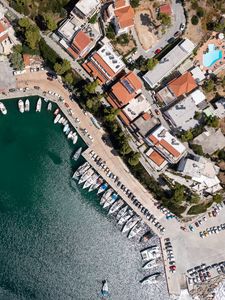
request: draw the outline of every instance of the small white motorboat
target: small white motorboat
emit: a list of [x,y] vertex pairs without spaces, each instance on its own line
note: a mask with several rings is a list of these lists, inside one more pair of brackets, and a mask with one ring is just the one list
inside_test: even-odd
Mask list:
[[7,110],[5,106],[1,101],[0,104],[0,110],[4,116],[5,115],[7,114]]
[[30,103],[29,99],[26,99],[25,104],[25,112],[28,112],[30,109]]
[[24,113],[24,103],[22,99],[21,98],[18,102],[18,107],[20,112],[23,113]]
[[36,108],[36,112],[40,112],[41,110],[42,103],[42,99],[40,97],[37,102]]

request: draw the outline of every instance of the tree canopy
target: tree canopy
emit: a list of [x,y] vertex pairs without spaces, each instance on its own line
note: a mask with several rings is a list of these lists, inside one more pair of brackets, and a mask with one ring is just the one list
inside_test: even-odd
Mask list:
[[63,59],[62,62],[58,63],[60,62],[56,62],[54,66],[54,68],[55,72],[59,75],[63,75],[68,71],[71,69],[71,65],[69,61],[65,59]]

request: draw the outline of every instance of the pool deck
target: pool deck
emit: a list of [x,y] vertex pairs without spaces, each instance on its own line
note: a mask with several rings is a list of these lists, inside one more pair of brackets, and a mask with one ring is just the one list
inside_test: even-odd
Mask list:
[[[225,39],[221,40],[216,37],[219,34],[215,32],[213,32],[211,38],[210,38],[200,47],[194,59],[194,64],[195,66],[199,66],[202,71],[208,71],[214,73],[218,73],[218,70],[225,68]],[[209,67],[205,67],[203,64],[203,55],[207,52],[209,43],[210,44],[214,44],[216,49],[217,49],[222,51],[222,59],[219,60],[215,63]]]

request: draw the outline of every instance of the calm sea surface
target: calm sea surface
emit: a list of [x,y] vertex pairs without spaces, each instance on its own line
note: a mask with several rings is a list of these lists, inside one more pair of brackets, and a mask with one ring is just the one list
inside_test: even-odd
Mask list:
[[69,143],[62,131],[61,125],[53,125],[53,114],[46,111],[46,103],[43,103],[42,112],[36,114],[34,110],[37,98],[32,97],[31,112],[22,114],[18,112],[17,100],[8,100],[4,101],[9,113],[5,116],[0,115],[0,300],[34,299],[53,300],[91,300],[100,299],[99,293],[103,279],[109,279],[110,299],[123,300],[168,299],[164,278],[157,286],[142,286],[138,281],[151,272],[144,273],[141,269],[142,264],[139,251],[144,246],[136,241],[129,241],[119,230],[113,217],[109,218],[100,206],[96,193],[88,193],[71,180],[71,176],[76,167],[83,162],[81,157],[77,163],[72,162],[71,156],[80,145],[85,146],[81,138],[75,146]]

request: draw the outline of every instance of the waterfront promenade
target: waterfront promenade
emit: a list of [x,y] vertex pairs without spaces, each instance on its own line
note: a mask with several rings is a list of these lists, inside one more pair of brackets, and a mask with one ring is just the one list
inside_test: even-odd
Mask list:
[[[97,129],[92,122],[89,115],[84,114],[77,103],[69,99],[70,93],[56,80],[49,82],[45,72],[38,72],[17,76],[17,88],[30,88],[24,94],[23,92],[9,93],[1,98],[14,98],[23,95],[23,96],[39,94],[43,96],[42,91],[53,91],[60,95],[66,101],[62,102],[58,101],[54,96],[47,94],[46,98],[56,102],[67,117],[90,148],[84,153],[84,157],[93,162],[87,152],[92,150],[105,161],[110,171],[120,178],[122,183],[132,191],[143,205],[153,213],[160,223],[164,226],[166,230],[164,235],[160,236],[162,245],[164,265],[165,266],[168,288],[170,295],[179,295],[182,288],[186,288],[186,270],[203,263],[211,264],[225,259],[225,254],[223,250],[225,246],[225,232],[202,239],[199,237],[199,233],[202,229],[197,229],[193,232],[185,232],[180,229],[181,224],[175,219],[167,220],[162,212],[158,210],[154,204],[154,200],[151,194],[145,190],[143,186],[133,177],[119,156],[118,156],[113,148],[103,142],[102,138],[105,133],[103,129]],[[177,268],[175,273],[169,272],[169,266],[164,245],[164,237],[169,237],[173,246],[174,254]],[[122,191],[121,197],[134,209],[136,209]],[[110,179],[93,165],[106,180],[116,189]],[[84,127],[94,139],[93,143],[84,132]],[[33,89],[34,85],[40,87],[39,92]],[[75,118],[79,118],[81,122],[79,124],[75,122]],[[154,231],[154,226],[146,221]],[[69,115],[69,108],[72,110],[73,114]],[[216,217],[212,222],[216,223]]]

